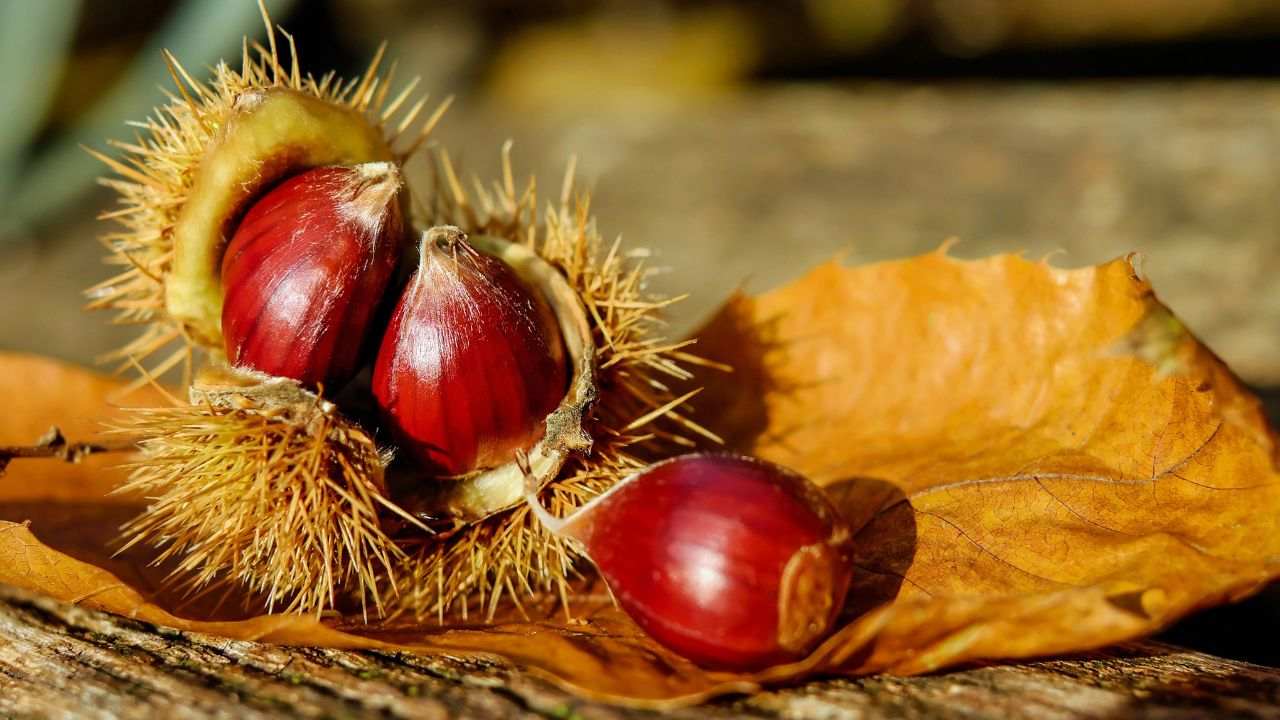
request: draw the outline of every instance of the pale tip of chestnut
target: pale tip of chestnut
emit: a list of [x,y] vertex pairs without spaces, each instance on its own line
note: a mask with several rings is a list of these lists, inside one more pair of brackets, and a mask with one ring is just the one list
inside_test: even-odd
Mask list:
[[402,174],[397,165],[391,162],[371,162],[354,166],[349,179],[348,198],[339,205],[339,212],[344,218],[365,228],[373,237],[377,237],[390,215],[389,209],[404,185]]
[[459,227],[450,225],[432,226],[422,234],[421,249],[424,254],[432,247],[448,250],[453,250],[465,243],[468,238],[467,234]]

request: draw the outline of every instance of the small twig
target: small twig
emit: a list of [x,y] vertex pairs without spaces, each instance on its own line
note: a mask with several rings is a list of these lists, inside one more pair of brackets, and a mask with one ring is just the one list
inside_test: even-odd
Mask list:
[[134,442],[112,443],[69,443],[63,435],[58,427],[54,426],[39,439],[34,446],[0,446],[0,476],[6,471],[8,465],[13,459],[26,458],[54,458],[70,463],[77,463],[91,454],[126,451],[135,448]]

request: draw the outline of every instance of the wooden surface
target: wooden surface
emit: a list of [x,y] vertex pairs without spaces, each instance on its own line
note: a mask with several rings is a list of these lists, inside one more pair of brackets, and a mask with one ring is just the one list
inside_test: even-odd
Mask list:
[[[614,718],[649,717],[652,713],[581,701],[540,680],[501,665],[397,653],[363,652],[278,647],[172,631],[85,610],[0,586],[0,717],[185,718],[341,717],[426,718]],[[848,718],[1191,718],[1207,717],[1280,718],[1280,670],[1203,655],[1156,642],[1124,646],[1085,657],[986,667],[920,678],[830,679],[672,712],[671,717]]]

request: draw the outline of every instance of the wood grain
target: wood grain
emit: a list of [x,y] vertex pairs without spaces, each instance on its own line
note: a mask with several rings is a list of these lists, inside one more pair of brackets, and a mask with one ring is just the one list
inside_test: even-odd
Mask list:
[[[363,717],[400,718],[652,718],[652,713],[581,701],[510,666],[400,653],[360,652],[280,647],[167,630],[0,587],[0,717],[170,718]],[[1280,718],[1280,671],[1188,651],[1158,643],[1141,642],[1078,658],[985,667],[934,676],[831,679],[673,712],[669,717],[848,718],[1198,718],[1210,715],[1249,718]]]

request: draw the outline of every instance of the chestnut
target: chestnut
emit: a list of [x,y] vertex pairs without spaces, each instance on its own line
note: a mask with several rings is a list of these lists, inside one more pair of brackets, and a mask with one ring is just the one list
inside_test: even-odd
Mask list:
[[222,315],[222,330],[227,358],[232,365],[335,390],[350,380],[360,367],[367,334],[393,276],[402,251],[403,226],[398,195],[402,185],[400,173],[393,163],[379,162],[347,167],[323,167],[305,171],[282,182],[253,203],[235,230],[222,262],[222,281],[225,293]]
[[852,575],[851,534],[847,524],[817,486],[786,468],[754,458],[717,454],[690,454],[659,462],[627,478],[565,519],[552,517],[538,502],[531,487],[525,496],[532,509],[553,533],[580,542],[621,607],[656,641],[706,668],[746,672],[801,658],[829,633],[844,601]]
[[373,392],[385,422],[400,450],[436,476],[463,476],[511,462],[516,452],[529,450],[544,435],[546,419],[565,397],[569,380],[568,361],[556,318],[546,300],[533,290],[502,260],[474,249],[460,229],[444,225],[424,232],[420,249],[420,265],[399,300],[383,338],[374,366]]

